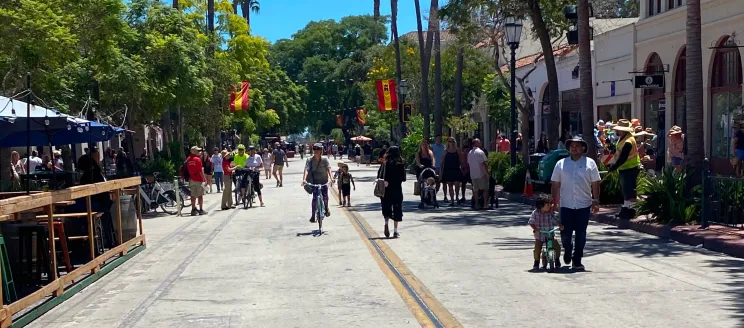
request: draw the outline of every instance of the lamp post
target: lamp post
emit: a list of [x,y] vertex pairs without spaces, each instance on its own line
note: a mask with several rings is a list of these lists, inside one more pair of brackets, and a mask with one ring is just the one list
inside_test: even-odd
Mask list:
[[516,165],[517,160],[516,147],[517,134],[516,111],[516,50],[519,46],[523,24],[521,20],[513,17],[507,17],[504,23],[504,27],[506,38],[506,43],[510,46],[511,54],[510,70],[511,80],[510,91],[511,99],[511,129],[512,133],[510,142],[511,146],[511,163],[512,167]]
[[406,100],[406,96],[408,92],[408,86],[406,80],[400,79],[398,85],[398,90],[400,97],[398,105],[398,116],[401,134],[399,142],[406,136],[406,124],[404,120],[403,105]]

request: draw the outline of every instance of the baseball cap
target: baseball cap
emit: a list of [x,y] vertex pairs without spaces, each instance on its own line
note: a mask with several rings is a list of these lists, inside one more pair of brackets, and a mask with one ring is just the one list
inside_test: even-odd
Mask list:
[[201,148],[197,146],[192,146],[190,150],[193,152],[196,151],[202,151],[202,148]]

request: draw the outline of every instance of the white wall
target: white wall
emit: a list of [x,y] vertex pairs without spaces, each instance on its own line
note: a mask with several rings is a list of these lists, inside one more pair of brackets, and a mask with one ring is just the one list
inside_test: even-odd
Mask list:
[[[633,103],[634,88],[632,80],[633,74],[628,73],[634,71],[633,63],[634,45],[634,25],[628,25],[618,29],[602,34],[595,36],[594,47],[594,55],[595,63],[593,71],[595,81],[594,88],[595,97],[594,102],[595,108],[599,106],[612,105],[627,103]],[[612,91],[612,81],[615,81],[615,92],[613,97]]]

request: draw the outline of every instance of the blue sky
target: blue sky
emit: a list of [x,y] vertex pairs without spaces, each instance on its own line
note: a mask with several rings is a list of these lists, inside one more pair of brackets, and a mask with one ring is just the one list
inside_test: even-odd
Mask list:
[[[251,15],[252,35],[262,36],[273,42],[285,38],[291,38],[292,34],[305,27],[308,22],[329,19],[339,20],[343,17],[351,15],[361,15],[366,14],[373,15],[373,0],[265,0],[260,2],[261,13]],[[399,1],[398,18],[398,28],[400,36],[416,29],[416,16],[413,1]],[[381,15],[390,15],[390,0],[381,0]],[[424,16],[428,10],[424,3],[429,4],[422,0],[422,9]]]

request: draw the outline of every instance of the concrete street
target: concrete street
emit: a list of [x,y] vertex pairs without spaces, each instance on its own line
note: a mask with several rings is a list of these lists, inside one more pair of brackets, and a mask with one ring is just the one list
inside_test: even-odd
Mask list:
[[464,208],[417,209],[418,197],[413,196],[413,175],[404,185],[406,199],[400,239],[382,239],[383,223],[372,183],[377,168],[349,164],[358,186],[352,193],[353,206],[347,213],[331,195],[331,216],[324,221],[324,235],[312,234],[318,225],[308,223],[311,197],[299,187],[303,163],[296,157],[285,170],[284,187],[277,188],[274,181],[264,181],[265,208],[219,210],[219,194],[205,195],[208,216],[163,216],[145,219],[144,226],[149,248],[30,325],[34,327],[431,327],[744,327],[744,261],[712,252],[601,224],[591,224],[585,256],[586,272],[573,272],[566,268],[554,274],[529,272],[532,264],[532,232],[526,224],[531,208],[502,200],[500,209],[480,213]]

